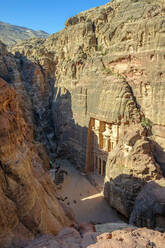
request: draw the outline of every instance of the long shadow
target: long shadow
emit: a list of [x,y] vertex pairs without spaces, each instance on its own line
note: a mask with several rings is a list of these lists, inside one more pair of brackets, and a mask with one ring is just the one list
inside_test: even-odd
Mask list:
[[[54,84],[55,80],[54,75],[54,71],[52,71],[48,74],[46,70],[40,65],[39,61],[33,62],[28,59],[25,55],[18,52],[16,52],[15,56],[11,54],[15,59],[17,63],[16,68],[8,67],[9,72],[5,80],[13,87],[14,87],[19,96],[20,103],[25,121],[30,125],[33,125],[34,133],[34,139],[39,143],[43,144],[46,151],[50,159],[54,157],[55,150],[56,144],[55,138],[54,127],[52,117],[52,111],[51,107],[54,91]],[[17,69],[21,77],[17,79],[16,69]]]
[[[105,183],[104,193],[105,197],[111,206],[128,219],[130,219],[130,223],[139,226],[144,226],[154,228],[162,225],[163,219],[165,214],[162,205],[162,201],[161,196],[158,200],[154,193],[146,195],[146,188],[148,184],[140,178],[130,175],[122,174],[113,179],[111,177],[110,181]],[[62,158],[64,157],[82,168],[85,166],[86,153],[88,142],[89,135],[95,135],[90,129],[89,131],[90,124],[89,122],[89,127],[82,127],[76,123],[73,117],[72,104],[71,94],[67,89],[63,88],[55,88],[55,96],[52,107],[53,109],[53,116],[55,127],[56,138],[58,142],[57,156]],[[159,186],[157,183],[153,183],[153,190],[158,187],[160,191],[160,195],[164,194],[164,187]],[[96,146],[100,144],[96,138]],[[142,200],[145,196],[147,200]],[[91,199],[86,200],[90,203]],[[91,149],[93,149],[92,144],[91,145]],[[165,196],[163,199],[165,200]],[[135,199],[139,199],[138,201]]]
[[[44,97],[38,93],[40,90],[40,86],[36,84],[32,86],[32,78],[35,77],[35,71],[36,67],[41,73],[44,79],[46,78],[44,70],[43,70],[38,63],[37,65],[21,55],[21,58],[17,55],[19,59],[18,66],[20,72],[23,80],[23,86],[30,99],[33,109],[33,120],[35,124],[35,139],[44,144],[50,154],[57,158],[64,158],[68,159],[78,167],[84,169],[86,162],[86,154],[88,142],[88,137],[89,131],[88,126],[80,126],[75,122],[72,109],[72,100],[70,92],[64,88],[54,88],[54,74],[47,79],[48,93]],[[164,199],[161,192],[164,191],[164,186],[161,186],[153,182],[152,187],[160,190],[160,197],[155,194],[151,195],[149,191],[147,196],[145,192],[140,193],[141,190],[146,187],[144,181],[138,178],[128,175],[121,175],[105,183],[105,198],[109,201],[110,205],[128,218],[130,217],[130,223],[142,226],[148,226],[155,227],[161,222],[165,211],[163,199]],[[7,81],[11,83],[14,76],[14,72],[11,67],[9,77]],[[156,151],[163,152],[161,147],[157,144],[154,144]],[[161,167],[165,175],[164,163],[162,163]],[[158,157],[155,152],[155,159],[160,163]],[[87,118],[87,113],[84,111],[84,118]],[[95,143],[99,143],[97,139]]]
[[64,158],[69,160],[75,165],[83,169],[85,168],[86,154],[87,141],[88,131],[88,127],[85,126],[83,127],[75,123],[75,121],[73,117],[72,106],[71,95],[69,91],[67,89],[63,88],[55,88],[54,100],[52,104],[52,108],[53,116],[55,131],[55,136],[57,143],[57,158]]
[[[94,154],[95,153],[98,163],[98,167],[97,169],[99,174],[101,174],[101,163],[104,163],[104,166],[102,164],[102,168],[105,166],[107,159],[108,155],[107,151],[102,148],[103,144],[100,144],[100,142],[103,143],[101,135],[97,136],[92,129],[93,127],[92,121],[86,113],[80,113],[80,119],[84,114],[84,119],[90,121],[87,121],[87,126],[81,126],[75,122],[72,109],[73,108],[72,104],[72,100],[71,93],[65,88],[55,88],[54,100],[52,104],[52,110],[55,129],[55,136],[57,143],[57,158],[64,158],[70,160],[77,167],[84,171],[86,168],[86,171],[94,170]],[[79,115],[77,108],[74,114]],[[102,172],[105,176],[105,170],[102,169]],[[84,111],[84,106],[82,108]]]

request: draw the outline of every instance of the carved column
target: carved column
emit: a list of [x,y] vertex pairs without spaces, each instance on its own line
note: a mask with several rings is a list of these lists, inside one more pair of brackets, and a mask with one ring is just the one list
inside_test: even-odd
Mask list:
[[113,125],[112,126],[112,135],[113,149],[115,147],[118,142],[119,138],[119,126],[115,124]]
[[96,145],[95,143],[96,147],[99,147],[99,142],[100,128],[100,121],[99,120],[95,120],[95,123],[94,132],[96,136],[95,139],[96,137]]
[[106,124],[105,129],[105,131],[103,133],[103,137],[105,141],[105,147],[103,148],[105,151],[109,151],[109,143],[111,135],[111,131],[108,124]]
[[110,136],[105,136],[105,149],[107,152],[109,148],[109,144]]

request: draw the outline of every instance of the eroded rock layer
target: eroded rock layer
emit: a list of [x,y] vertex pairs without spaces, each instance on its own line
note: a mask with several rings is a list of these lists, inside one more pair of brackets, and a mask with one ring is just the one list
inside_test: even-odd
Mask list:
[[17,70],[16,61],[12,55],[8,54],[3,44],[0,44],[0,58],[1,62],[0,71],[0,153],[0,226],[0,247],[17,247],[17,243],[24,242],[29,239],[32,239],[37,233],[48,233],[57,234],[64,226],[69,224],[70,222],[64,211],[56,199],[56,194],[55,185],[51,182],[49,174],[47,169],[49,165],[48,157],[42,144],[34,140],[33,119],[33,113],[31,107],[31,103],[25,91],[21,76]]
[[[164,112],[165,90],[165,77],[164,73],[165,67],[165,24],[164,20],[165,14],[165,6],[163,1],[149,0],[114,0],[105,5],[79,14],[66,21],[66,28],[44,40],[35,39],[30,42],[24,42],[12,48],[12,53],[14,53],[17,60],[17,66],[23,74],[26,91],[30,96],[30,104],[34,108],[41,127],[40,141],[46,145],[50,154],[55,152],[57,156],[64,156],[73,161],[76,165],[89,171],[96,167],[96,161],[99,172],[99,166],[106,164],[105,179],[105,196],[111,205],[128,218],[134,206],[135,200],[144,185],[150,181],[162,178],[165,171],[165,140],[164,133],[165,125],[163,116]],[[52,130],[48,131],[46,121],[42,121],[43,114],[40,108],[44,106],[44,114],[48,113],[46,109],[48,98],[51,102],[50,114],[47,119],[51,116],[54,124],[55,135]],[[55,79],[53,96],[50,92],[48,82],[53,84]],[[47,99],[40,105],[43,96]],[[45,138],[41,135],[44,129]],[[104,166],[100,174],[104,174]],[[30,90],[30,84],[34,84]],[[42,94],[42,86],[44,94]],[[50,94],[46,94],[47,90]]]

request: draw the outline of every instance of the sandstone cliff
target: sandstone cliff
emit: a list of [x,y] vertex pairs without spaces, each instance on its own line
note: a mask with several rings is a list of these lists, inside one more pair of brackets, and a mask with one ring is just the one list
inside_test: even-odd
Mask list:
[[0,131],[0,216],[0,247],[17,247],[18,243],[24,245],[26,240],[31,239],[38,233],[48,233],[57,234],[63,227],[71,222],[58,202],[56,198],[56,193],[55,186],[51,181],[47,168],[49,167],[49,159],[42,144],[34,140],[33,110],[30,98],[27,93],[21,75],[17,69],[17,62],[13,56],[7,52],[5,45],[0,44]]
[[[135,213],[134,223],[144,225],[138,218],[144,217],[137,213],[135,204],[136,198],[145,185],[152,180],[164,179],[165,167],[165,140],[164,133],[165,125],[163,116],[164,112],[163,104],[165,100],[164,91],[165,70],[164,31],[165,27],[164,23],[165,9],[164,2],[160,0],[139,0],[114,0],[104,6],[89,10],[67,20],[65,29],[51,36],[47,39],[34,39],[29,42],[25,41],[11,48],[12,55],[7,53],[3,44],[0,50],[0,67],[1,77],[14,87],[19,96],[20,107],[23,118],[31,128],[29,137],[35,134],[34,140],[38,142],[39,147],[43,144],[44,148],[51,159],[62,156],[72,160],[78,166],[89,171],[97,170],[99,174],[105,175],[105,196],[111,205],[124,215],[130,218],[131,212]],[[152,227],[158,226],[161,221],[145,222],[145,227],[150,222]],[[148,219],[157,218],[153,213]],[[164,215],[162,210],[159,219]]]
[[[163,0],[155,1],[145,0],[137,1],[115,0],[105,5],[79,14],[67,20],[65,29],[51,36],[45,40],[34,40],[16,45],[12,50],[22,67],[25,72],[29,71],[29,75],[39,76],[38,71],[41,69],[47,79],[55,79],[55,88],[51,108],[55,131],[55,139],[57,144],[52,147],[58,156],[65,156],[75,162],[76,165],[89,171],[95,170],[98,164],[98,173],[100,164],[106,163],[105,190],[105,196],[112,206],[129,218],[134,205],[135,199],[145,184],[151,180],[160,179],[165,172],[165,140],[164,133],[165,125],[163,116],[164,112],[164,66],[164,44],[164,24],[165,8]],[[33,95],[33,91],[27,90],[30,92],[32,101],[36,101],[35,106],[39,104],[40,99]],[[34,63],[34,67],[30,68],[29,63]],[[49,85],[42,83],[45,87],[44,92]],[[33,73],[36,65],[40,67]]]
[[[164,68],[164,41],[163,36],[164,24],[163,20],[164,12],[164,5],[162,1],[129,1],[113,1],[101,7],[84,12],[70,19],[66,23],[66,28],[60,32],[52,35],[46,41],[34,40],[30,43],[24,42],[12,48],[13,53],[18,51],[29,59],[45,68],[45,63],[54,63],[56,81],[55,86],[56,90],[53,103],[53,108],[55,123],[58,114],[59,119],[56,128],[61,128],[63,133],[68,129],[72,129],[72,125],[88,128],[90,117],[110,123],[133,122],[140,122],[143,115],[152,122],[152,134],[151,138],[155,141],[155,157],[163,169],[164,159],[163,117],[163,108],[161,107],[163,102],[164,78],[163,74]],[[85,157],[86,148],[80,137],[76,137],[76,128],[74,128],[72,138],[68,137],[68,142],[72,143],[72,148],[79,149],[83,155],[78,164]],[[69,114],[65,117],[66,107]],[[79,135],[83,137],[88,134],[84,130],[84,135]],[[58,137],[62,143],[61,137]],[[64,127],[60,127],[62,123]],[[66,136],[65,143],[67,143]]]

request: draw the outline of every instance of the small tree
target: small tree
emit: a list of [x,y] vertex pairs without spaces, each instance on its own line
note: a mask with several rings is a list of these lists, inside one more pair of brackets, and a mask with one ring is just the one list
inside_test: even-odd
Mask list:
[[148,129],[150,129],[152,127],[152,123],[151,120],[147,119],[149,118],[142,117],[141,124],[142,126]]

